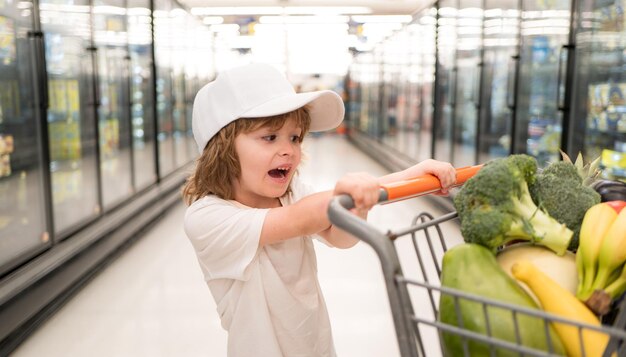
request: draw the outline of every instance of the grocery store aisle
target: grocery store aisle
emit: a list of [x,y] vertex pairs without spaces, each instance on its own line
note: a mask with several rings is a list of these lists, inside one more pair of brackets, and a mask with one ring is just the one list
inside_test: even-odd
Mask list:
[[[172,209],[135,244],[92,281],[16,350],[14,357],[45,356],[49,357],[88,356],[225,356],[226,335],[220,326],[214,303],[204,282],[193,251],[183,232],[182,219],[185,209],[182,203]],[[319,277],[327,302],[332,323],[337,351],[340,357],[398,356],[397,347],[386,293],[378,260],[372,249],[362,242],[350,250],[332,249],[317,243]],[[384,168],[356,149],[341,136],[326,134],[305,139],[306,161],[300,171],[305,180],[319,189],[331,189],[336,179],[346,172],[365,171],[375,175],[388,173]],[[376,207],[371,212],[369,221],[383,230],[407,227],[416,213],[425,210],[437,215],[442,214],[423,197]],[[443,227],[447,238],[458,240],[458,228],[451,223]],[[404,249],[400,254],[412,254]]]

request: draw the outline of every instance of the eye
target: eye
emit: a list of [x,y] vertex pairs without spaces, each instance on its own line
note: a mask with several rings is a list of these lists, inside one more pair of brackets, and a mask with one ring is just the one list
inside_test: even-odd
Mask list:
[[273,135],[262,136],[263,140],[270,142],[275,141],[276,137],[276,135],[272,134]]
[[299,135],[295,135],[291,137],[292,142],[297,143],[295,142],[300,142],[301,140]]

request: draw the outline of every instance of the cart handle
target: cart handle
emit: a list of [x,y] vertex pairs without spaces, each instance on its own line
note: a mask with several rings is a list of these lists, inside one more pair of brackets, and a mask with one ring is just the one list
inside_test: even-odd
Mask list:
[[[378,203],[387,203],[437,192],[442,188],[439,180],[435,175],[427,174],[412,179],[381,185],[379,193],[379,198]],[[456,183],[451,187],[457,187],[462,185],[470,178],[474,176],[480,169],[483,165],[476,165],[456,169]],[[354,202],[351,196],[345,194],[337,196],[339,203],[346,209],[350,209],[354,208]]]

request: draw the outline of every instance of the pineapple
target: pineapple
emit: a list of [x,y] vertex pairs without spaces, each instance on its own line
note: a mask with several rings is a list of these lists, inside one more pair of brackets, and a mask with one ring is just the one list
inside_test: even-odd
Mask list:
[[597,157],[596,159],[591,162],[584,164],[582,155],[580,151],[574,163],[571,159],[565,152],[561,151],[561,154],[563,158],[563,161],[573,164],[576,168],[580,177],[582,178],[584,186],[590,186],[597,180],[601,173],[601,171],[599,168],[601,157]]

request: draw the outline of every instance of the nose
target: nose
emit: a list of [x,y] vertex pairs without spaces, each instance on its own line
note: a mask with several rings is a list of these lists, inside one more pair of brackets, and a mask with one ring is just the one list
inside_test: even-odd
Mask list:
[[279,156],[289,156],[293,155],[294,151],[294,147],[293,143],[289,140],[284,140],[286,141],[283,141],[279,148],[279,153],[278,151]]

